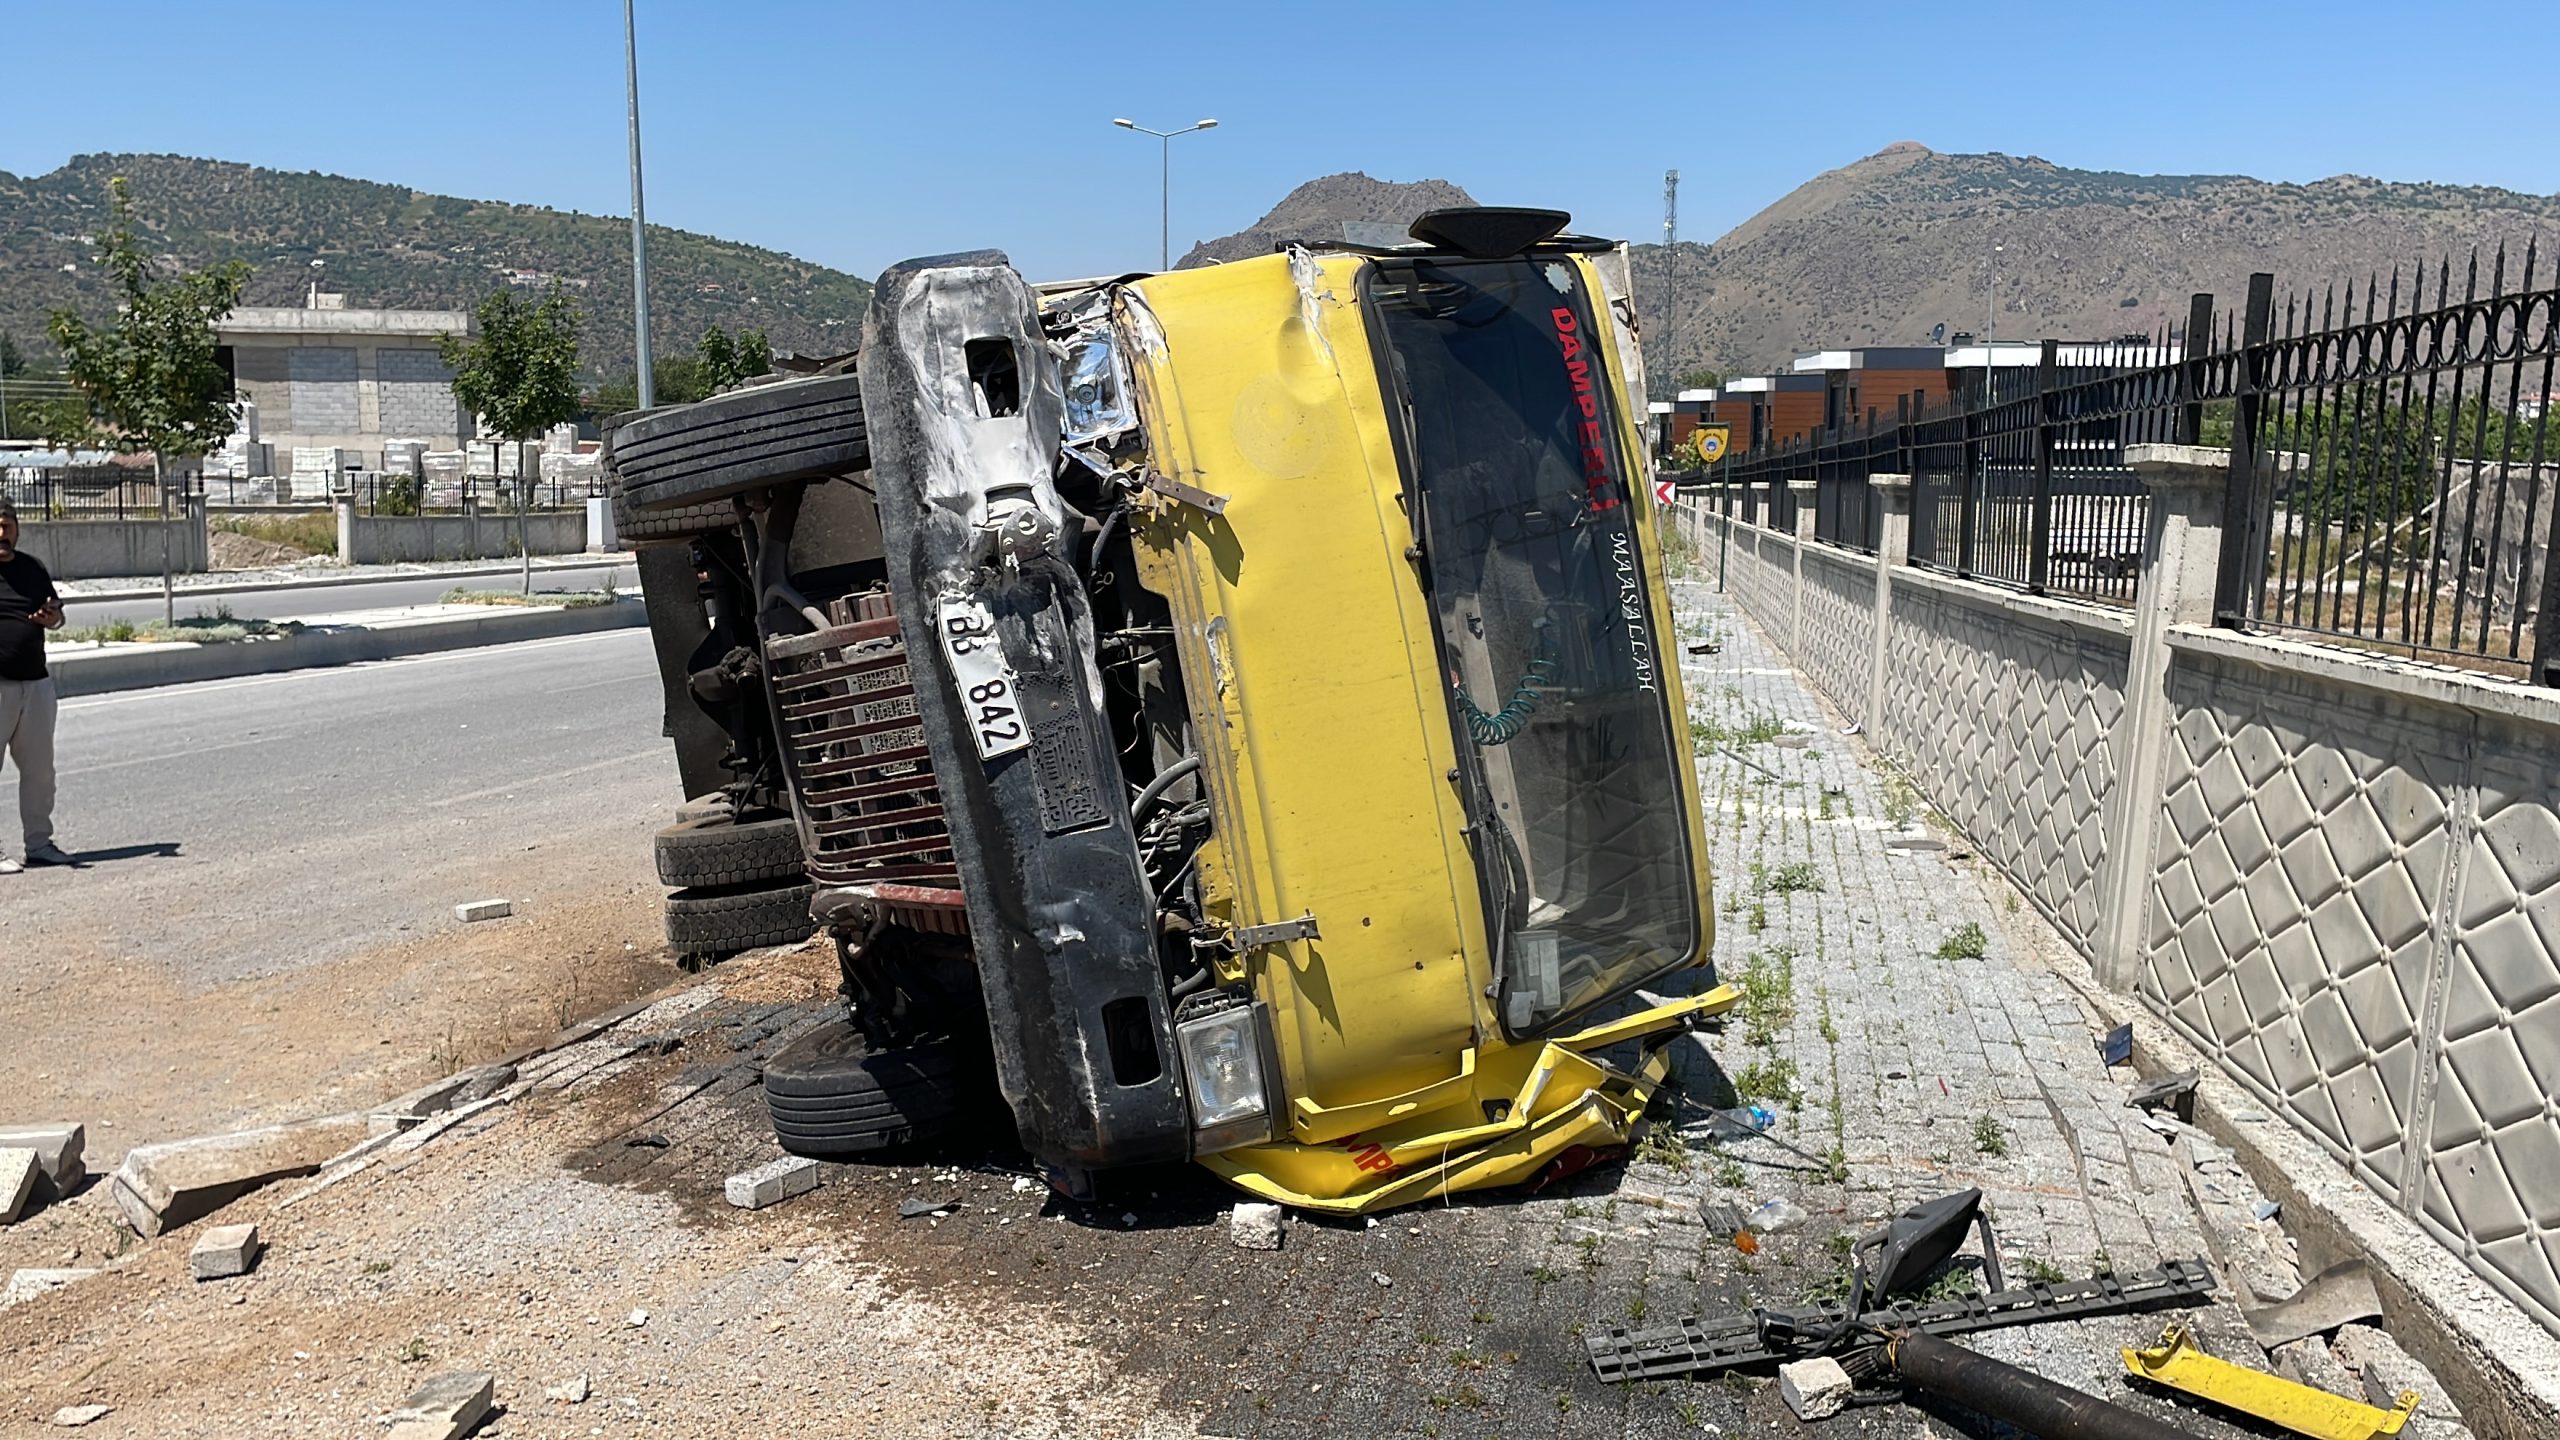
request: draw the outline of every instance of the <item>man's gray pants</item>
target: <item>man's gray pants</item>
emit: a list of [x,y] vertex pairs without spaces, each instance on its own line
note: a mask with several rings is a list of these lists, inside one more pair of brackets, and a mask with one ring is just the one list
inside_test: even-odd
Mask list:
[[59,705],[55,681],[48,678],[30,681],[0,680],[0,739],[17,771],[20,816],[25,844],[30,850],[50,842],[53,834],[52,816],[56,795],[55,739]]

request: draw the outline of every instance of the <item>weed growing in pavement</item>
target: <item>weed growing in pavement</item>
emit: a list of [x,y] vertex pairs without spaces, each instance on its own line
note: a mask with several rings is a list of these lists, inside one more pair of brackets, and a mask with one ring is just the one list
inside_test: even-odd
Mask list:
[[1747,919],[1748,929],[1755,935],[1765,931],[1768,921],[1765,905],[1755,902],[1751,907]]
[[1568,1219],[1582,1218],[1590,1214],[1588,1209],[1579,1199],[1566,1202],[1562,1212],[1564,1217]]
[[1489,1310],[1479,1307],[1470,1314],[1470,1322],[1477,1325],[1489,1325],[1493,1323],[1496,1317]]
[[1783,1102],[1791,1111],[1801,1107],[1798,1063],[1790,1058],[1770,1058],[1755,1061],[1745,1067],[1734,1079],[1737,1094],[1746,1103],[1755,1100],[1773,1100]]
[[1440,1342],[1440,1338],[1436,1332],[1425,1330],[1417,1334],[1416,1338],[1418,1345],[1425,1349],[1436,1347]]
[[2059,1284],[2071,1278],[2062,1270],[2040,1257],[2032,1256],[2013,1256],[2008,1258],[2008,1267],[2019,1277],[2031,1283],[2048,1284]]
[[1934,951],[1935,958],[1944,961],[1983,958],[1987,952],[1987,935],[1977,923],[1968,922],[1949,933]]
[[1741,745],[1758,745],[1774,741],[1786,733],[1784,722],[1772,712],[1761,712],[1752,716],[1742,728],[1733,732],[1734,743]]
[[362,1273],[369,1275],[377,1275],[389,1272],[393,1266],[389,1260],[374,1260],[362,1266]]
[[393,1357],[396,1362],[404,1365],[422,1363],[429,1358],[429,1350],[423,1337],[414,1336],[394,1352]]
[[1703,1418],[1702,1413],[1694,1401],[1683,1400],[1677,1403],[1676,1410],[1683,1424],[1689,1428],[1696,1429],[1701,1427]]
[[1483,1409],[1488,1403],[1487,1398],[1471,1386],[1460,1386],[1455,1397],[1458,1404],[1468,1409]]
[[1827,790],[1820,794],[1817,814],[1816,818],[1821,821],[1829,821],[1834,818],[1833,809],[1833,794]]
[[1918,812],[1918,793],[1908,781],[1896,774],[1887,774],[1883,782],[1885,819],[1896,829],[1905,828]]
[[227,515],[212,517],[208,527],[214,531],[236,534],[298,550],[305,556],[324,553],[335,556],[338,543],[337,519],[334,513],[284,516],[251,516]]
[[1824,889],[1824,882],[1819,870],[1811,861],[1794,861],[1768,872],[1765,888],[1784,894],[1807,892],[1818,892]]
[[1738,1161],[1726,1160],[1720,1164],[1714,1177],[1716,1183],[1721,1187],[1727,1189],[1742,1189],[1748,1184],[1746,1172]]
[[2004,1131],[1996,1117],[1986,1113],[1977,1117],[1973,1126],[1973,1140],[1978,1153],[2000,1158],[2008,1153],[2008,1142]]
[[1735,982],[1742,992],[1741,1007],[1746,1043],[1762,1048],[1774,1048],[1780,1032],[1792,1022],[1795,1013],[1792,987],[1794,950],[1782,944],[1748,956],[1736,974]]
[[1648,1128],[1637,1145],[1636,1156],[1638,1160],[1658,1165],[1683,1178],[1690,1172],[1690,1156],[1685,1143],[1678,1134],[1667,1126],[1655,1125]]
[[1601,1237],[1597,1235],[1585,1235],[1573,1242],[1580,1251],[1580,1264],[1586,1271],[1599,1269],[1602,1263],[1600,1256]]
[[1709,750],[1720,746],[1728,737],[1728,733],[1722,725],[1713,718],[1693,716],[1690,723],[1690,733],[1694,750]]
[[1560,1392],[1554,1397],[1557,1410],[1561,1413],[1570,1411],[1571,1406],[1571,1397],[1569,1393]]
[[1541,1264],[1533,1269],[1531,1273],[1534,1284],[1540,1288],[1562,1279],[1562,1273],[1549,1266]]
[[1838,1042],[1838,1031],[1831,1012],[1827,987],[1818,985],[1817,992],[1819,1011],[1818,1032],[1827,1043],[1835,1046]]

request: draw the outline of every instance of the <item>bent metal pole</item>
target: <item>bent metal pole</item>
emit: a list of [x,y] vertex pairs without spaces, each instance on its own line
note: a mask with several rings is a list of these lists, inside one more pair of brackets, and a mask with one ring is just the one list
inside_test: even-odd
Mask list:
[[2192,1433],[1916,1329],[1891,1336],[1884,1350],[1891,1369],[1910,1387],[1951,1400],[2046,1440],[2198,1440]]

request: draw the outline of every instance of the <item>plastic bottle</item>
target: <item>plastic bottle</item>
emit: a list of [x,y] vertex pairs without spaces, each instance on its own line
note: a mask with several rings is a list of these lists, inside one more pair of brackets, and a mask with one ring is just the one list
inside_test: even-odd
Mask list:
[[1750,1212],[1746,1219],[1746,1228],[1757,1233],[1775,1233],[1802,1223],[1809,1218],[1809,1213],[1794,1202],[1781,1198],[1765,1202]]
[[1775,1112],[1757,1102],[1743,1106],[1713,1111],[1720,1126],[1735,1133],[1758,1133],[1770,1129],[1776,1120]]

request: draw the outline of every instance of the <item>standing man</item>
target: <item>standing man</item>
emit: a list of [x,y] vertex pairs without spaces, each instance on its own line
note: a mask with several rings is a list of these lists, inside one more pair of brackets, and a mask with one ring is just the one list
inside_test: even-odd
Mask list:
[[[64,624],[63,606],[47,568],[33,556],[18,550],[19,520],[13,501],[0,495],[0,744],[18,770],[20,812],[27,863],[68,866],[74,860],[53,842],[51,817],[56,787],[54,741],[58,710],[57,689],[46,668],[44,632]],[[20,864],[0,853],[0,874],[18,873]]]

